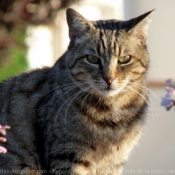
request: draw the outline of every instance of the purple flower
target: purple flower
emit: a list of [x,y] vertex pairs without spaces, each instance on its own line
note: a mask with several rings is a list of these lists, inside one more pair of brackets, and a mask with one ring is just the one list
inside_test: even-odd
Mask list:
[[167,92],[165,96],[162,100],[162,101],[161,105],[163,106],[168,110],[170,110],[174,105],[175,107],[175,83],[170,79],[166,81],[166,84],[170,85],[168,86],[170,87],[166,87],[166,92]]
[[175,88],[175,83],[171,80],[173,79],[168,79],[166,82],[166,84],[170,86],[171,87]]

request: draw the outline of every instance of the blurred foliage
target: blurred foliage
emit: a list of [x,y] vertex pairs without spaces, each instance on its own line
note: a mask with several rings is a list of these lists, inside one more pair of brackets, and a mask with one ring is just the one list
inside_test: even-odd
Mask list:
[[27,60],[26,57],[26,52],[27,50],[25,44],[25,32],[24,28],[21,27],[17,29],[12,31],[10,34],[11,38],[15,39],[15,43],[11,43],[8,47],[6,47],[1,51],[0,52],[1,56],[3,53],[3,57],[0,57],[1,58],[0,61],[0,82],[5,79],[10,77],[14,75],[17,75],[26,70],[27,70],[28,66]]
[[38,25],[42,24],[43,25],[49,24],[53,22],[59,11],[68,7],[72,4],[77,2],[81,0],[0,0],[0,81],[9,77],[13,75],[16,75],[27,69],[27,63],[26,58],[27,48],[25,44],[25,36],[26,30],[29,25]]

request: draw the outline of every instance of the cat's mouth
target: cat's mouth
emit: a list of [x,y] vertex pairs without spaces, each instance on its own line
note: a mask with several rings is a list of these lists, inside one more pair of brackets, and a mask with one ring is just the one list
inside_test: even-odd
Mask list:
[[110,87],[112,86],[106,86],[108,87],[100,88],[100,94],[107,96],[113,96],[117,94],[118,93],[118,89],[114,88]]
[[104,86],[99,89],[102,91],[116,91],[118,88],[118,86],[110,85],[106,85],[108,86]]
[[109,91],[118,90],[111,87],[112,86],[108,86],[105,88],[99,89],[102,91]]

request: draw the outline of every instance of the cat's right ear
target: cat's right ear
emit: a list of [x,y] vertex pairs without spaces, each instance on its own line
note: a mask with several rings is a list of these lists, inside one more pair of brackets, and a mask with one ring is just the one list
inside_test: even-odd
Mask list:
[[94,28],[94,26],[87,20],[77,12],[74,10],[70,8],[68,8],[66,12],[68,26],[69,28],[69,36],[71,40],[74,40],[76,38],[80,38],[88,32],[89,30]]
[[129,33],[133,35],[131,36],[135,36],[137,40],[141,41],[145,41],[146,37],[147,37],[147,33],[150,21],[151,21],[151,17],[154,11],[153,9],[152,11],[150,11],[142,15],[132,19],[126,22],[128,24],[129,28]]

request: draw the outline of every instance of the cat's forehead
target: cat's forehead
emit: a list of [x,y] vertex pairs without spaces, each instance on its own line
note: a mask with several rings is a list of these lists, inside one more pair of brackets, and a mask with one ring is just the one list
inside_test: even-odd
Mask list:
[[111,20],[103,20],[91,21],[91,22],[96,29],[107,30],[117,30],[121,28],[121,21],[119,20],[113,19],[109,19]]

